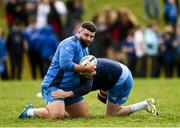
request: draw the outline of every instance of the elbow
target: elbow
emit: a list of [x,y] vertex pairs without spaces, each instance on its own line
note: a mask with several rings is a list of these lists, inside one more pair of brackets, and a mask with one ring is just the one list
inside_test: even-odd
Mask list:
[[74,69],[74,65],[72,63],[68,64],[70,63],[65,63],[60,66],[62,70],[69,71],[73,71]]
[[92,88],[92,86],[89,86],[88,88],[88,92],[90,92]]
[[91,91],[92,87],[90,86],[88,86],[85,94],[87,94]]

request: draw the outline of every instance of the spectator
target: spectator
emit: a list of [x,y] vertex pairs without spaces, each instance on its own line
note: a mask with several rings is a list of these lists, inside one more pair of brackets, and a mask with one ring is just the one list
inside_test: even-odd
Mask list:
[[106,57],[107,59],[108,55],[108,51],[111,45],[112,45],[111,32],[111,27],[114,21],[113,15],[114,11],[113,10],[109,8],[105,8],[104,12],[103,13],[98,15],[93,19],[95,24],[96,24],[97,28],[97,30],[94,40],[95,43],[92,44],[90,48],[90,53],[96,56],[97,57]]
[[50,11],[48,15],[48,24],[50,24],[52,26],[53,30],[56,34],[56,36],[57,34],[59,38],[62,39],[63,26],[61,17],[57,10],[57,9],[55,5],[55,1],[54,0],[50,0]]
[[61,16],[65,16],[67,14],[67,10],[66,6],[62,0],[55,0],[55,7],[57,11]]
[[16,13],[15,9],[16,5],[16,0],[8,0],[5,4],[5,8],[7,23],[8,27],[11,28],[12,24],[14,21]]
[[110,38],[112,38],[113,54],[117,61],[122,61],[120,62],[125,63],[123,62],[125,55],[124,57],[124,52],[122,52],[122,45],[123,39],[124,41],[127,37],[128,32],[134,29],[137,24],[137,21],[135,17],[129,10],[125,9],[118,11],[117,15],[117,19],[116,20],[113,24],[110,30],[111,30],[112,37]]
[[173,26],[171,25],[167,25],[165,28],[163,36],[163,43],[161,45],[161,49],[160,47],[163,57],[163,62],[165,74],[165,77],[172,77],[173,75],[174,59],[174,55],[173,57],[174,51],[173,45],[175,38],[173,32]]
[[55,0],[55,5],[56,11],[57,11],[60,18],[62,27],[61,34],[59,35],[60,37],[59,36],[60,40],[61,40],[65,38],[65,28],[66,22],[67,8],[64,2],[65,1],[59,0]]
[[144,36],[146,47],[146,53],[148,57],[148,58],[150,61],[151,62],[150,65],[151,69],[150,67],[151,75],[153,77],[158,77],[159,73],[159,69],[157,68],[159,68],[158,59],[157,61],[159,46],[159,39],[158,35],[159,27],[157,23],[156,22],[152,22],[149,27],[145,30]]
[[178,23],[176,30],[176,34],[177,32],[176,37],[176,41],[174,42],[175,52],[175,64],[177,68],[177,76],[180,77],[180,26]]
[[159,17],[159,13],[158,0],[144,0],[144,5],[145,19],[154,18],[158,19]]
[[120,32],[121,36],[120,34],[121,39],[120,41],[124,40],[125,38],[126,40],[127,34],[128,32],[132,30],[136,27],[138,23],[136,17],[132,14],[133,13],[126,9],[122,10],[120,10],[119,15],[119,20],[121,27],[120,25],[121,34]]
[[131,30],[130,33],[129,31],[126,39],[123,43],[123,49],[126,54],[127,58],[127,65],[130,70],[131,71],[133,76],[137,75],[136,74],[136,63],[137,61],[135,51],[134,35],[134,34],[133,30],[132,32]]
[[41,62],[40,55],[37,49],[38,49],[39,44],[40,30],[36,25],[36,21],[35,16],[34,18],[33,16],[29,18],[29,24],[25,30],[24,35],[26,40],[28,44],[28,55],[30,63],[32,78],[35,79],[37,78],[37,69],[40,69],[41,77],[43,77],[43,70],[42,66],[43,67]]
[[39,38],[39,46],[38,50],[40,54],[40,56],[42,63],[43,73],[43,77],[46,74],[51,62],[53,56],[57,47],[58,43],[58,39],[57,37],[50,26],[48,26],[44,28],[41,31],[41,36]]
[[137,57],[137,64],[136,73],[138,77],[145,77],[146,75],[147,68],[146,55],[146,48],[144,38],[144,33],[145,27],[143,26],[138,26],[136,29],[135,33],[134,34],[135,51],[135,53]]
[[70,34],[74,29],[75,23],[78,21],[82,21],[82,17],[84,10],[82,0],[68,0],[66,4],[67,10],[67,15],[65,29],[65,37],[69,36]]
[[177,6],[175,2],[175,0],[166,0],[168,1],[164,3],[164,18],[167,24],[172,24],[175,29],[175,27],[177,22],[178,14],[178,10]]
[[2,79],[4,80],[8,79],[7,66],[7,59],[6,50],[6,46],[5,41],[3,35],[4,37],[4,34],[1,28],[0,29],[0,74]]
[[37,27],[40,28],[44,27],[48,25],[48,15],[50,11],[49,0],[40,0],[40,3],[38,4],[37,11]]
[[12,28],[9,32],[7,40],[7,49],[9,52],[10,57],[11,71],[11,79],[14,79],[15,78],[19,80],[21,79],[21,77],[23,66],[23,55],[25,46],[24,37],[22,32],[20,28],[20,25],[18,21],[14,21],[13,26],[12,24]]
[[37,1],[35,0],[26,0],[25,3],[24,7],[25,5],[25,13],[26,11],[25,18],[26,16],[25,20],[25,24],[27,27],[28,23],[28,19],[32,16],[36,16],[37,8]]

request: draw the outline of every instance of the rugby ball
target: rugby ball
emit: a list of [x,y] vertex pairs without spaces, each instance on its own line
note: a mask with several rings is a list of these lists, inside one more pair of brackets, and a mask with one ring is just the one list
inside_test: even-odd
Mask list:
[[97,58],[95,56],[91,55],[86,55],[88,56],[85,56],[81,59],[79,64],[85,66],[90,62],[91,63],[95,63],[93,64],[97,65]]
[[[85,66],[90,62],[90,63],[95,64],[96,67],[97,63],[97,58],[95,56],[91,55],[86,55],[88,56],[85,56],[81,59],[79,64]],[[85,75],[88,73],[82,72],[80,72],[80,75]]]

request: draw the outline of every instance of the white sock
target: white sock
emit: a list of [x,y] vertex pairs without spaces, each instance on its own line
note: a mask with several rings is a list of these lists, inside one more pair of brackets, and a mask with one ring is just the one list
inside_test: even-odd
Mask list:
[[130,105],[131,110],[134,112],[141,110],[146,110],[148,106],[148,102],[147,101],[144,101]]
[[34,109],[28,109],[27,111],[27,115],[30,117],[34,117]]

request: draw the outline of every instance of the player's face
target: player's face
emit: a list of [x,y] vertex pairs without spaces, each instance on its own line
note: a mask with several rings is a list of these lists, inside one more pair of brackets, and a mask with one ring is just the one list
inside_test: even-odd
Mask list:
[[84,45],[87,47],[92,43],[95,35],[95,32],[92,32],[84,28],[81,28],[80,32],[79,30],[79,36],[80,40],[83,44]]

